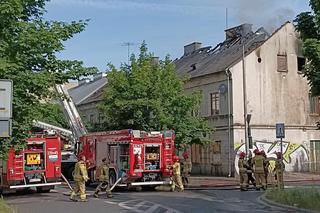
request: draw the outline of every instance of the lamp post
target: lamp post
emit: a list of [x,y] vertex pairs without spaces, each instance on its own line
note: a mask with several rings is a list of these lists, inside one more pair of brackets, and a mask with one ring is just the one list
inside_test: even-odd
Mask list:
[[247,101],[246,84],[246,75],[245,58],[245,48],[243,43],[242,48],[242,59],[243,77],[243,101],[244,107],[243,105],[244,111],[244,116],[245,134],[245,147],[246,155],[250,154],[249,153],[248,135],[247,132],[248,125],[247,120]]

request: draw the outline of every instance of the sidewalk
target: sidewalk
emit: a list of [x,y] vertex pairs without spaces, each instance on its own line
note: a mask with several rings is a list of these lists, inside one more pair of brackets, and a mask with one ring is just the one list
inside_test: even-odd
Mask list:
[[[229,177],[223,177],[201,176],[191,176],[189,180],[189,184],[187,188],[213,188],[218,187],[216,188],[225,187],[230,187],[234,188],[239,186],[239,176],[227,178]],[[320,176],[319,174],[307,173],[299,173],[285,172],[284,177],[285,183],[292,184],[297,183],[308,184],[315,184],[320,185]],[[272,179],[271,175],[269,175],[268,179]]]

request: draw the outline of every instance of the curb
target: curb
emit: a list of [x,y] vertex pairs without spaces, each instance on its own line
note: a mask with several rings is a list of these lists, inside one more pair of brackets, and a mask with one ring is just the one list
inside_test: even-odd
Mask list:
[[193,190],[195,191],[198,190],[239,190],[239,187],[235,187],[221,186],[207,186],[205,187],[189,187],[184,189],[187,190],[191,190],[189,191]]
[[295,210],[299,212],[312,213],[320,213],[317,211],[301,208],[296,207],[283,204],[273,201],[269,199],[267,199],[265,194],[264,194],[260,196],[259,199],[262,203],[268,204],[268,205],[280,208],[284,210],[289,211]]

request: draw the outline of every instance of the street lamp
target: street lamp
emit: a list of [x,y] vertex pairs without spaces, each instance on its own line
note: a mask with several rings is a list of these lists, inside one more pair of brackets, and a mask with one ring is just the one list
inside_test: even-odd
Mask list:
[[[242,59],[243,77],[243,92],[244,116],[245,134],[245,149],[247,157],[249,153],[248,135],[247,132],[248,123],[247,122],[247,101],[246,84],[246,75],[245,58],[245,47],[243,43],[242,48]],[[251,114],[250,116],[249,120],[250,122]]]

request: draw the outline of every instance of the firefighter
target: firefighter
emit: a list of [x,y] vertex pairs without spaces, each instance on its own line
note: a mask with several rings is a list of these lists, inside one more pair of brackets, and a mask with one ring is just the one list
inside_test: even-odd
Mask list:
[[189,158],[189,153],[185,151],[183,154],[184,162],[183,160],[182,171],[182,182],[184,186],[187,186],[189,183],[189,178],[192,168],[192,164],[190,159]]
[[268,180],[269,168],[270,164],[268,160],[267,161],[267,157],[266,154],[264,150],[262,150],[261,153],[262,157],[263,156],[265,160],[264,165],[265,178],[266,188],[268,185]]
[[99,184],[96,189],[94,195],[94,197],[98,198],[99,197],[98,195],[100,191],[105,190],[108,198],[112,198],[113,197],[110,189],[109,178],[109,167],[108,167],[106,158],[103,158],[102,161],[102,165],[98,167],[96,175],[97,175],[99,182]]
[[173,177],[172,175],[173,182],[171,186],[171,190],[174,191],[176,186],[178,187],[178,191],[184,192],[184,187],[182,183],[181,176],[181,174],[180,159],[178,156],[174,156],[173,159],[174,163],[172,167],[173,171]]
[[248,178],[247,185],[249,186],[250,181],[251,183],[255,188],[256,186],[256,182],[254,177],[253,176],[253,166],[252,153],[250,150],[249,153],[247,163],[248,167],[247,170],[247,174]]
[[255,149],[254,152],[255,156],[253,157],[254,173],[256,181],[256,190],[260,190],[261,188],[264,190],[266,189],[265,174],[264,168],[265,162],[265,161],[264,157],[263,157],[258,149]]
[[241,152],[239,156],[238,166],[239,168],[240,185],[240,190],[243,191],[247,191],[247,190],[248,184],[247,186],[248,181],[247,170],[248,166],[247,161],[243,158],[245,158],[245,153],[243,152]]
[[86,197],[85,186],[85,182],[89,180],[87,172],[85,160],[86,160],[85,156],[82,156],[78,162],[76,163],[74,171],[74,175],[75,185],[74,189],[71,194],[70,199],[73,201],[77,201],[76,196],[79,192],[80,194],[80,201],[85,202],[87,201]]
[[283,162],[282,161],[282,156],[281,152],[277,152],[276,154],[277,156],[277,160],[275,162],[275,167],[273,171],[275,174],[275,178],[277,187],[281,189],[285,188],[284,187],[283,178],[283,173],[285,169],[285,166]]

